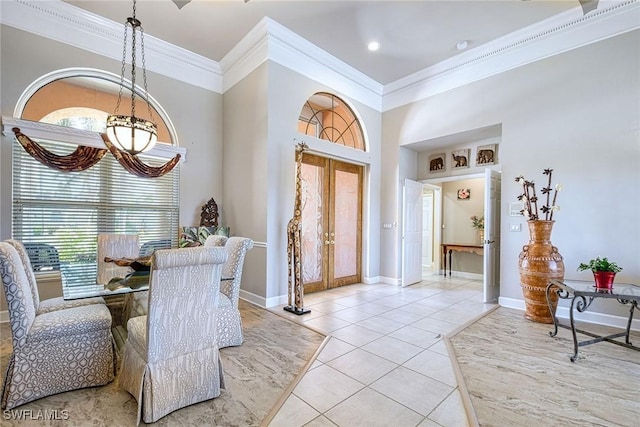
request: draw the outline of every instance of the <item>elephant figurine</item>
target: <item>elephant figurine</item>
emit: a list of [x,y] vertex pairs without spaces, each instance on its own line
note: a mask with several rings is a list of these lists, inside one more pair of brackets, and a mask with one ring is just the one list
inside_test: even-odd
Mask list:
[[454,167],[466,167],[467,165],[467,157],[465,156],[458,156],[453,153],[452,152],[452,156],[454,161],[455,162]]
[[494,159],[494,152],[493,150],[485,149],[480,149],[482,150],[478,150],[477,157],[477,162],[478,164],[482,164],[493,163]]
[[439,158],[432,159],[430,162],[430,171],[435,171],[444,169],[444,162],[442,157],[437,157]]

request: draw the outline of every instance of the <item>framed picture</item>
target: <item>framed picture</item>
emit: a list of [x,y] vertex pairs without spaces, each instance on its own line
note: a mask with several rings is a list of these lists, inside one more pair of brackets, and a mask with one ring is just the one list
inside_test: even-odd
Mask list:
[[457,192],[457,199],[460,200],[469,200],[470,198],[470,189],[466,188],[462,188],[464,189],[458,189]]
[[490,144],[477,147],[476,166],[492,165],[497,163],[497,157],[496,152],[497,148],[497,144]]
[[437,154],[434,154],[429,157],[429,173],[443,172],[445,169],[445,153],[441,153]]
[[452,151],[452,169],[469,168],[469,160],[470,148],[460,149]]

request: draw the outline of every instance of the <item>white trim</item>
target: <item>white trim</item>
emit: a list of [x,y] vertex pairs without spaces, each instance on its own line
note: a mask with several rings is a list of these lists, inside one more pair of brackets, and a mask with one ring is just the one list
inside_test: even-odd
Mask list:
[[362,278],[362,283],[367,284],[374,284],[381,283],[381,277],[379,276],[374,276],[372,277],[366,277]]
[[267,248],[267,243],[265,242],[254,241],[253,244],[254,248],[258,247],[261,248]]
[[[73,67],[54,71],[46,74],[33,81],[23,92],[18,99],[13,114],[14,117],[21,117],[25,107],[28,102],[35,93],[47,84],[61,79],[75,77],[88,77],[100,79],[113,83],[119,88],[121,80],[121,76],[115,74],[107,71],[97,69],[80,67]],[[148,102],[156,111],[167,128],[172,141],[160,141],[179,146],[179,141],[177,132],[172,122],[167,113],[154,97],[147,93]],[[140,97],[144,97],[144,89],[136,84],[135,91]],[[125,83],[127,87],[131,87],[131,80],[125,79]]]
[[[222,93],[246,76],[264,61],[271,60],[319,82],[338,93],[358,101],[378,111],[387,111],[533,62],[640,28],[640,3],[636,0],[601,0],[599,9],[583,16],[581,7],[577,7],[468,51],[384,86],[326,52],[269,18],[263,18],[219,63],[148,35],[145,38],[145,48],[148,52],[146,64],[148,70],[218,93]],[[2,0],[0,20],[4,24],[120,61],[123,41],[123,25],[85,11],[62,1]]]
[[400,285],[400,279],[398,278],[394,278],[382,276],[379,276],[379,280],[378,283],[388,284],[398,286]]
[[225,56],[220,62],[224,78],[224,92],[232,87],[265,61],[271,60],[332,88],[337,93],[348,96],[380,112],[382,104],[383,85],[377,82],[354,68],[346,64],[270,18],[265,17],[235,46]]
[[[61,1],[2,0],[0,19],[3,24],[104,56],[121,62],[124,30],[124,24],[113,21]],[[149,35],[145,34],[146,69],[150,71],[218,93],[222,93],[222,75],[219,63]]]
[[[575,320],[590,323],[626,329],[628,318],[604,313],[587,311],[582,313],[574,311],[574,316]],[[508,308],[516,309],[521,311],[525,311],[525,304],[524,300],[511,298],[501,297],[499,299],[499,305]],[[569,318],[569,308],[560,306],[558,306],[556,312],[556,316],[561,319],[568,320]],[[634,319],[632,322],[631,329],[635,331],[640,331],[640,319]],[[567,323],[563,322],[563,324],[569,324]]]
[[[12,127],[18,127],[26,135],[33,139],[41,139],[51,141],[56,141],[99,148],[106,148],[100,134],[96,132],[87,131],[45,123],[31,121],[10,117],[2,116],[1,120],[2,132],[4,136],[13,136]],[[186,158],[187,150],[182,147],[178,147],[166,144],[158,143],[152,149],[144,154],[161,158],[173,158],[177,153],[181,155],[180,162],[186,162]],[[14,138],[6,138],[11,142]]]
[[600,2],[600,9],[583,16],[582,8],[578,6],[565,12],[497,39],[384,86],[383,112],[433,96],[440,93],[555,55],[640,28],[640,3],[636,0],[612,0]]
[[[473,273],[461,271],[452,270],[451,272],[451,276],[449,276],[449,271],[447,268],[446,272],[447,272],[446,276],[447,280],[449,278],[456,278],[474,280],[478,280],[482,281],[483,279],[483,274],[477,273]],[[444,272],[441,272],[443,277],[445,276]]]
[[288,295],[281,295],[273,297],[267,298],[263,297],[247,291],[240,289],[240,298],[244,300],[259,306],[263,308],[269,308],[285,304],[288,302]]

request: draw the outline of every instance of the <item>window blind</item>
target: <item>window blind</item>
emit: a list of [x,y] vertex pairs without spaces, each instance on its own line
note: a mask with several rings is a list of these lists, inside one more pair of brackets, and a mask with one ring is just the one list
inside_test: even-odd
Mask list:
[[[81,172],[61,172],[43,165],[31,157],[16,140],[13,145],[12,200],[12,238],[22,241],[27,249],[35,271],[60,270],[64,286],[81,286],[95,283],[97,272],[97,234],[104,233],[138,234],[145,255],[151,253],[154,248],[178,247],[179,181],[179,166],[164,176],[152,179],[137,177],[125,171],[109,153],[96,166]],[[65,154],[75,150],[75,145],[61,142],[37,141],[44,147],[57,154]],[[163,164],[166,160],[140,155],[142,161],[154,167]]]

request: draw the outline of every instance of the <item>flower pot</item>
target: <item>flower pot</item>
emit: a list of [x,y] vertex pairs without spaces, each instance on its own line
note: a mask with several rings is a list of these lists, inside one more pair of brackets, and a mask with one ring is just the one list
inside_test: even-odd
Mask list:
[[479,244],[482,245],[484,244],[485,237],[484,230],[485,229],[479,229],[478,232],[478,236]]
[[595,281],[596,289],[605,289],[609,290],[613,288],[613,284],[616,273],[615,272],[595,271],[593,273]]
[[557,305],[558,295],[554,292],[550,294],[553,313],[550,312],[546,297],[546,288],[551,279],[564,280],[564,267],[563,258],[556,247],[551,244],[550,237],[554,221],[540,220],[529,220],[528,225],[530,237],[529,244],[524,246],[519,256],[520,283],[525,301],[525,318],[532,321],[542,323],[553,323],[553,317]]

